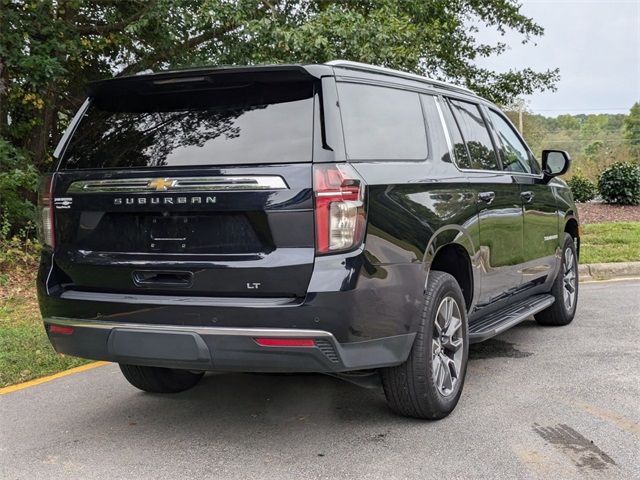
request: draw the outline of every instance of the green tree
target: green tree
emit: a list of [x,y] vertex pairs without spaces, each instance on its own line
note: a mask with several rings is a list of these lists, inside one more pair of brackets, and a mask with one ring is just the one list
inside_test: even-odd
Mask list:
[[566,114],[562,114],[564,115],[560,115],[556,118],[556,122],[559,129],[568,130],[578,130],[580,127],[580,122],[577,116]]
[[[68,122],[83,100],[85,86],[89,81],[146,70],[209,64],[245,64],[289,62],[318,63],[339,57],[401,69],[463,84],[501,103],[506,103],[516,96],[553,88],[558,76],[558,70],[539,72],[528,69],[497,73],[478,66],[477,59],[502,53],[507,46],[503,43],[489,45],[477,42],[475,34],[481,26],[504,32],[511,29],[521,35],[524,42],[543,34],[543,28],[521,13],[517,0],[402,0],[0,0],[0,137],[9,145],[1,151],[13,158],[3,161],[17,176],[21,167],[30,175],[32,165],[41,172],[51,168],[51,152],[61,137]],[[21,191],[19,195],[33,197],[33,192]]]
[[267,62],[323,62],[333,58],[344,58],[389,66],[463,83],[496,100],[505,101],[517,95],[553,87],[558,71],[537,72],[527,69],[499,74],[477,66],[474,60],[503,52],[505,44],[481,45],[473,38],[478,26],[483,24],[503,32],[510,28],[520,33],[525,41],[543,33],[543,29],[521,13],[518,2],[507,0],[478,1],[474,0],[451,1],[333,0],[148,0],[40,0],[0,0],[0,131],[16,148],[24,150],[39,169],[48,168],[49,154],[72,113],[81,103],[85,84],[91,80],[143,70],[199,64],[249,64]]
[[[640,153],[633,153],[628,131],[625,140],[624,124],[633,125],[633,119],[629,119],[630,115],[620,114],[580,114],[574,115],[564,114],[554,118],[535,114],[528,111],[523,111],[523,136],[534,153],[539,158],[541,150],[553,148],[567,151],[573,159],[573,166],[568,175],[581,169],[587,179],[596,180],[599,174],[603,169],[616,162],[628,162],[634,159],[638,162]],[[518,119],[518,111],[506,111],[507,115],[516,123]]]
[[587,157],[592,158],[599,154],[602,150],[604,146],[603,142],[599,140],[597,140],[587,145],[584,150],[584,153]]
[[629,114],[624,121],[624,137],[636,161],[640,161],[640,102],[636,102],[631,108]]

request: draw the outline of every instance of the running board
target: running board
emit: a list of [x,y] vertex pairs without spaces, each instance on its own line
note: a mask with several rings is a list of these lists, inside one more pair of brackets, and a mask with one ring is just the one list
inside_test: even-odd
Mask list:
[[480,318],[476,321],[469,325],[469,339],[470,343],[477,343],[488,339],[505,331],[515,325],[523,321],[532,315],[545,309],[554,303],[555,299],[552,295],[546,294],[540,294],[510,305],[496,312]]

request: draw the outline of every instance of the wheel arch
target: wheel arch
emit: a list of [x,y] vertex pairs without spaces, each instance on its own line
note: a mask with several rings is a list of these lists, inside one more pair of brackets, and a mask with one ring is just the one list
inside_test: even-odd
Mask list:
[[478,256],[474,241],[467,230],[457,225],[448,225],[437,230],[429,241],[423,261],[427,272],[425,283],[425,289],[429,279],[429,272],[433,270],[442,271],[451,275],[455,278],[461,288],[468,313],[472,310],[476,302],[479,291],[479,267]]
[[571,212],[566,215],[564,219],[564,227],[563,231],[571,236],[574,240],[576,247],[576,253],[580,259],[580,225],[576,216]]

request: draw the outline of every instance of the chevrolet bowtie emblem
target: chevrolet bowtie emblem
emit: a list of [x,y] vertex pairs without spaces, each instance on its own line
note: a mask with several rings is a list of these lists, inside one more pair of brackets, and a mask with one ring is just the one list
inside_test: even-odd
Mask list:
[[158,191],[165,191],[172,187],[176,185],[176,180],[173,180],[165,178],[161,178],[157,179],[153,179],[147,184],[147,188],[152,189]]

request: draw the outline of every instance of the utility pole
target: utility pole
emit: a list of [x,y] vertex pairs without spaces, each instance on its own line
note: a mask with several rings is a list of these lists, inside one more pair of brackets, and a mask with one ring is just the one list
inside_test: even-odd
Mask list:
[[524,101],[520,101],[518,105],[518,128],[521,135],[523,135],[523,119],[524,105]]

